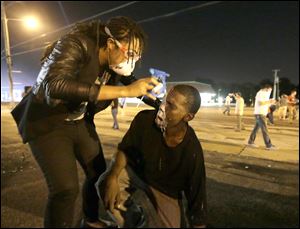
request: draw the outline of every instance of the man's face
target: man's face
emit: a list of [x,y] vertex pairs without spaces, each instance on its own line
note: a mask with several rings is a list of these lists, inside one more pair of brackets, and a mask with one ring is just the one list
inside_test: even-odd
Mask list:
[[273,88],[264,88],[263,91],[270,93],[271,93],[272,89]]
[[185,116],[189,113],[187,109],[187,102],[185,96],[184,96],[173,89],[171,89],[166,98],[166,104],[165,108],[166,114],[166,118],[168,125],[168,127],[172,127],[175,126],[182,121],[184,121]]

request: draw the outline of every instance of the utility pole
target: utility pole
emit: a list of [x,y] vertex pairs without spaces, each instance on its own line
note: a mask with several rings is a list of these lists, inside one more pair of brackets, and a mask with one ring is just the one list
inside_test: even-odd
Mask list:
[[8,19],[7,20],[5,8],[4,1],[1,1],[1,13],[2,17],[3,29],[5,44],[5,51],[7,66],[8,75],[9,79],[10,91],[11,102],[13,106],[14,100],[13,92],[13,88],[12,69],[12,62],[10,49],[9,36],[8,27],[7,23]]
[[275,69],[271,71],[274,71],[274,79],[273,94],[273,99],[279,98],[279,77],[277,76],[277,72],[281,71],[279,70],[281,69]]

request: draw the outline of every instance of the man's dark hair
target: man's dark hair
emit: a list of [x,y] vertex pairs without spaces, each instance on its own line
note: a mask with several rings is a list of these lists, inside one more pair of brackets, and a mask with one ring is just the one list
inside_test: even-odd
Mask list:
[[297,89],[292,89],[290,93],[291,95],[293,92],[297,92]]
[[185,96],[188,108],[187,106],[187,108],[190,113],[196,114],[199,109],[201,105],[201,99],[199,91],[195,88],[193,86],[180,84],[181,85],[178,85],[174,86],[173,90],[174,90]]
[[272,85],[268,84],[263,84],[261,87],[261,89],[273,88]]

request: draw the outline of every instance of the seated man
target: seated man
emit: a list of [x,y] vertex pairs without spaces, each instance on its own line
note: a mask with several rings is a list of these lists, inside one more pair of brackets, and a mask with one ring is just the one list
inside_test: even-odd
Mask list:
[[[96,185],[100,199],[104,203],[100,204],[107,209],[100,210],[99,217],[103,222],[114,222],[121,227],[138,227],[139,218],[135,219],[133,214],[128,213],[130,210],[138,212],[137,208],[132,206],[136,206],[130,198],[134,189],[142,189],[147,194],[157,213],[163,223],[162,227],[178,228],[181,224],[180,220],[181,216],[179,202],[183,191],[188,201],[187,214],[188,218],[192,227],[205,227],[206,223],[206,179],[203,153],[201,145],[194,131],[187,123],[193,119],[199,108],[201,101],[199,93],[194,87],[186,85],[176,85],[168,94],[166,98],[166,103],[161,105],[159,112],[155,110],[145,110],[138,113],[132,122],[130,127],[126,134],[118,146],[118,151],[109,168],[105,173],[101,175]],[[130,221],[135,221],[135,225],[128,223],[128,217]]]

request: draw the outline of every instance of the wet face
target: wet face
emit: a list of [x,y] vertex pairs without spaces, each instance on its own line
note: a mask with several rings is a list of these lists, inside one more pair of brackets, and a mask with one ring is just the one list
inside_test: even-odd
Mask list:
[[134,62],[134,63],[140,59],[139,52],[140,54],[140,43],[139,39],[135,38],[131,40],[130,48],[129,46],[129,42],[123,41],[116,41],[110,38],[109,38],[107,42],[107,47],[108,61],[109,65],[117,65],[125,61]]
[[179,93],[175,90],[171,89],[166,98],[166,105],[165,109],[166,113],[166,118],[168,125],[168,127],[173,127],[177,125],[181,122],[185,122],[189,121],[188,118],[189,114],[190,114],[187,109],[187,104],[186,97]]

